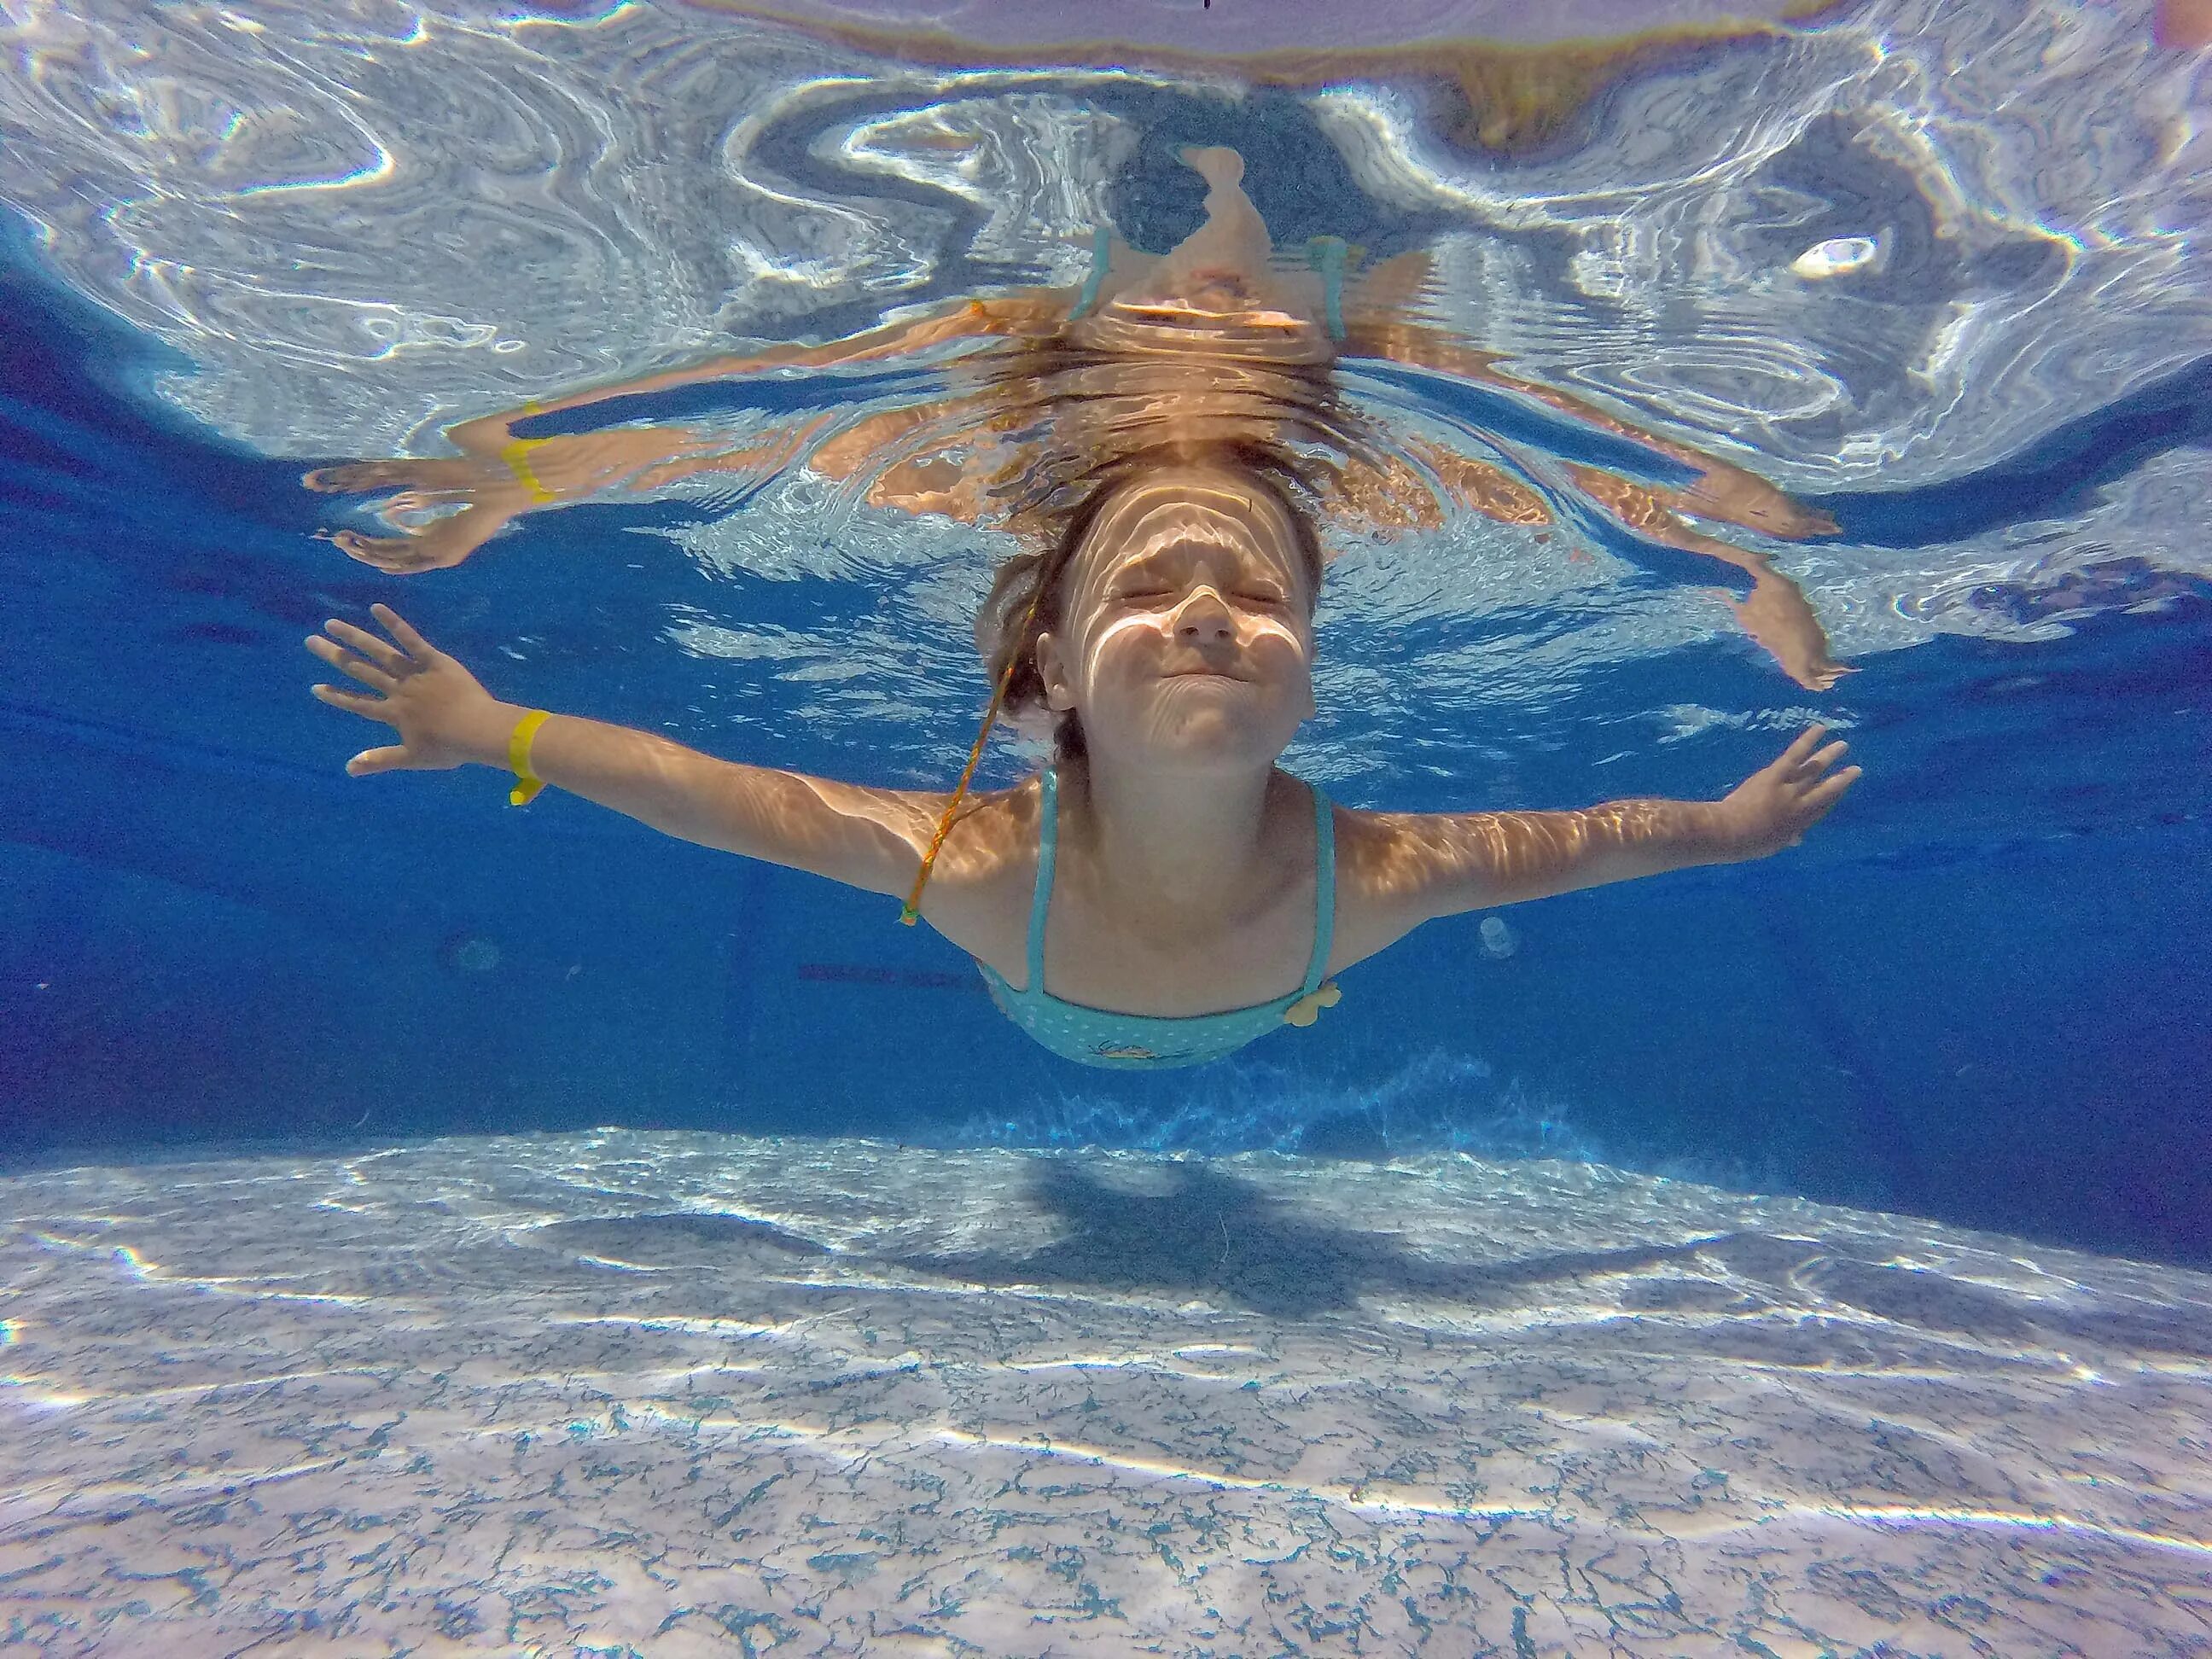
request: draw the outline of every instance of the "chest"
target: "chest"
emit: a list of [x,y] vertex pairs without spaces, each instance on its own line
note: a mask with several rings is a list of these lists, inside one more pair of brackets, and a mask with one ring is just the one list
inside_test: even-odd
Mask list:
[[[1281,880],[1260,902],[1231,918],[1187,923],[1171,915],[1141,924],[1105,901],[1078,874],[1056,879],[1045,915],[1042,951],[1044,989],[1060,1000],[1133,1014],[1177,1018],[1249,1007],[1296,993],[1303,987],[1316,944],[1316,879],[1311,867]],[[1026,936],[1023,960],[1012,982],[1025,985],[1028,968]]]

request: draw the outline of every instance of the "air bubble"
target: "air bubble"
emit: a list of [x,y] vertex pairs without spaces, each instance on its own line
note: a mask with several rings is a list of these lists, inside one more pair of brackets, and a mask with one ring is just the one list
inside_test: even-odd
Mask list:
[[1480,927],[1480,946],[1486,955],[1494,960],[1503,960],[1516,955],[1519,947],[1518,935],[1502,917],[1493,915],[1484,917]]

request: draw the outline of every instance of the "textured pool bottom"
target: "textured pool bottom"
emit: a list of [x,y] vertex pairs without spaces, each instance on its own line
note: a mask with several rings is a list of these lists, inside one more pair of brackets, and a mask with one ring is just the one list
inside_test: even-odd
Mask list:
[[2212,1279],[1788,1200],[1752,1200],[1583,1166],[1036,1155],[625,1132],[49,1173],[0,1182],[6,1316],[0,1333],[0,1630],[48,1652],[837,1654],[1856,1654],[2172,1655],[2212,1642]]

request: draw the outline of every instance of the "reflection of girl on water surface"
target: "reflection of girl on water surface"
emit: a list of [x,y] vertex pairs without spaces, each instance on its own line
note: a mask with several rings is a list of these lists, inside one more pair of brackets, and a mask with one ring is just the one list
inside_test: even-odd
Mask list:
[[[1312,615],[1323,570],[1320,531],[1440,523],[1438,498],[1525,525],[1548,521],[1542,499],[1505,471],[1410,441],[1390,454],[1334,396],[1331,362],[1359,355],[1486,380],[1651,449],[1692,481],[1672,489],[1577,466],[1583,493],[1649,538],[1732,562],[1753,579],[1738,614],[1794,678],[1822,688],[1838,672],[1802,596],[1759,556],[1694,531],[1684,513],[1795,536],[1829,527],[1751,476],[1626,429],[1558,394],[1504,377],[1487,358],[1378,313],[1397,261],[1347,294],[1324,274],[1276,272],[1231,151],[1188,153],[1210,185],[1206,224],[1161,261],[1104,260],[1071,319],[1065,296],[1017,295],[841,343],[721,361],[455,428],[459,459],[369,464],[313,475],[321,488],[408,490],[394,509],[461,508],[392,540],[340,534],[349,554],[393,570],[455,563],[520,512],[715,469],[757,476],[799,453],[830,477],[865,473],[875,502],[1003,525],[1027,544],[1000,570],[976,630],[1006,711],[1056,721],[1055,763],[1017,788],[981,795],[865,787],[711,758],[648,733],[501,703],[385,606],[375,612],[389,639],[336,620],[308,647],[368,689],[315,688],[321,699],[398,727],[400,741],[349,763],[355,774],[479,763],[558,785],[674,835],[896,896],[975,958],[1006,1012],[1056,1052],[1096,1064],[1176,1064],[1213,1058],[1335,1002],[1332,976],[1433,918],[1696,865],[1759,858],[1795,842],[1859,775],[1816,726],[1719,802],[1628,800],[1577,811],[1401,814],[1336,807],[1275,764],[1312,706]],[[526,416],[751,370],[869,361],[982,335],[1009,340],[948,406],[871,416],[824,438],[819,423],[734,451],[695,432],[640,427],[542,440],[516,439],[510,423]]]

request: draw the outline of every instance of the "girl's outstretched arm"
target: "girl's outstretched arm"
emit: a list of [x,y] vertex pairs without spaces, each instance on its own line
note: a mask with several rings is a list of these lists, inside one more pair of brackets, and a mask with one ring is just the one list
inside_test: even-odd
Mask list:
[[[943,793],[871,788],[717,759],[651,733],[581,718],[556,715],[546,720],[530,739],[529,762],[535,776],[682,839],[816,873],[866,890],[902,895],[910,884],[946,798]],[[364,691],[318,684],[313,693],[323,702],[397,727],[399,743],[361,752],[347,763],[354,776],[404,769],[445,769],[472,763],[507,769],[511,740],[528,709],[495,700],[457,659],[437,649],[390,608],[377,604],[372,612],[390,639],[335,618],[307,641],[308,650],[368,689]],[[945,894],[956,890],[963,849],[947,847]]]
[[1435,917],[1525,901],[1694,866],[1759,859],[1794,844],[1840,799],[1862,773],[1856,765],[1832,770],[1847,750],[1843,741],[1822,744],[1826,728],[1815,725],[1799,735],[1780,757],[1717,802],[1629,799],[1577,811],[1419,815],[1361,814],[1361,874],[1380,912],[1402,932]]

